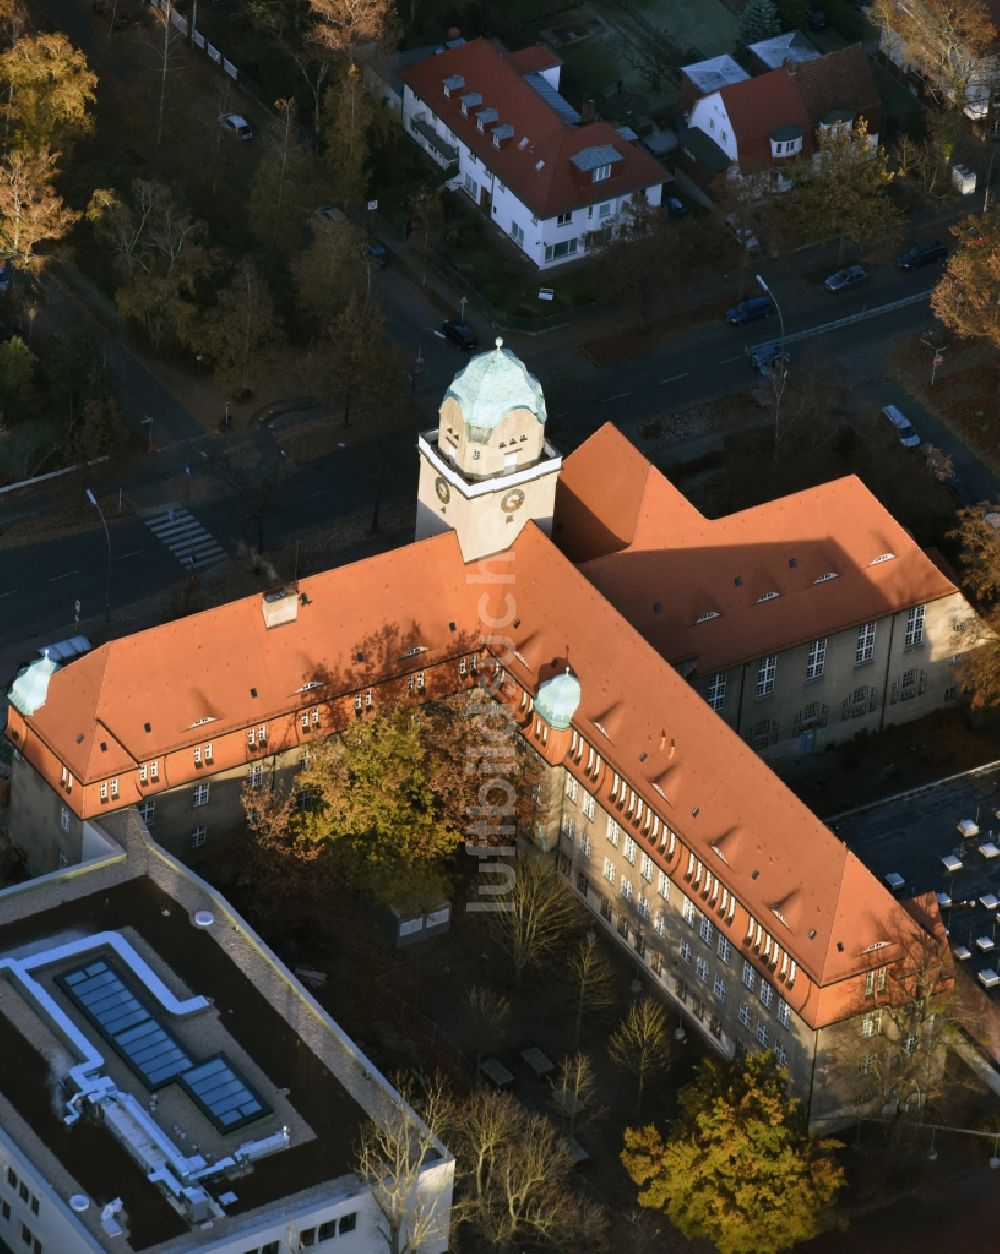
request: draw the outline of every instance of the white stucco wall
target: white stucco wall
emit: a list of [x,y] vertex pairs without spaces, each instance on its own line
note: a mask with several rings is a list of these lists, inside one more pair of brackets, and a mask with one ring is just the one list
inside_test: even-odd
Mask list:
[[710,137],[731,160],[737,160],[738,152],[733,128],[720,93],[716,92],[696,102],[691,111],[689,125],[700,130]]

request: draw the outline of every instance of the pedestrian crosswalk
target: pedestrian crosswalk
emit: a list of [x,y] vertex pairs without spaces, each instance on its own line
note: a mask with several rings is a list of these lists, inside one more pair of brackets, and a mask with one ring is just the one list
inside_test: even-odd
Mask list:
[[185,569],[192,571],[204,571],[223,564],[229,560],[222,547],[184,506],[174,506],[162,512],[145,519],[146,525],[156,537],[164,543]]

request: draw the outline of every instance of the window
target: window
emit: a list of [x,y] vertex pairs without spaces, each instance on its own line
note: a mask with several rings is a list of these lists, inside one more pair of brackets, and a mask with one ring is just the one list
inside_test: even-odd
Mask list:
[[24,1244],[30,1246],[32,1238],[32,1234],[27,1225],[22,1223],[21,1232],[21,1237]]
[[714,937],[714,928],[710,920],[703,916],[699,922],[699,934],[702,941],[707,945],[711,945]]
[[636,860],[637,848],[635,840],[629,836],[626,836],[623,848],[623,855],[630,864],[634,865]]
[[742,970],[742,981],[745,987],[752,991],[755,987],[756,973],[750,961],[744,960]]
[[18,1178],[13,1168],[8,1167],[6,1175],[8,1185],[12,1188],[16,1188],[18,1184]]
[[591,852],[592,846],[590,838],[585,832],[581,838],[581,843],[580,845],[581,853],[584,858],[589,858]]
[[340,1217],[338,1232],[340,1236],[355,1230],[357,1225],[357,1212],[353,1212]]
[[700,956],[696,963],[696,971],[698,980],[707,985],[709,978],[709,970],[708,963]]
[[670,881],[666,872],[662,870],[658,870],[658,881],[657,890],[660,896],[665,900],[669,900],[670,892]]
[[356,712],[360,713],[363,707],[362,696],[359,694],[354,697],[354,703]]
[[724,962],[728,962],[731,956],[732,950],[731,944],[726,937],[720,934],[718,940],[717,950],[719,958]]
[[563,226],[571,223],[573,218],[573,211],[568,211],[557,215],[556,222],[556,226]]
[[791,1014],[789,1004],[782,999],[779,999],[777,1014],[778,1021],[783,1028],[790,1029],[790,1024]]
[[922,643],[923,639],[925,610],[925,606],[919,605],[909,609],[908,613],[904,645],[907,649],[912,648]]
[[[158,760],[155,760],[149,763],[149,777],[152,782],[158,781]],[[211,743],[206,748],[207,759],[211,762]]]
[[195,828],[191,835],[190,844],[191,848],[201,848],[206,844],[207,838],[207,827],[203,825]]
[[260,1254],[280,1254],[280,1241],[277,1240],[266,1243],[261,1249]]
[[246,734],[247,745],[253,747],[256,742],[256,733],[254,728],[248,728]]
[[583,813],[587,819],[593,821],[595,816],[595,800],[593,796],[589,794],[585,794],[583,804]]
[[724,980],[720,975],[716,975],[714,979],[713,988],[714,994],[719,1002],[724,1002],[726,995],[726,985]]
[[749,1003],[744,1001],[740,1003],[738,1015],[740,1023],[749,1031],[751,1031],[753,1021]]
[[640,859],[640,873],[643,879],[647,882],[651,882],[652,874],[652,862],[648,854],[643,852]]
[[101,802],[106,802],[108,798],[108,787],[107,782],[101,782],[99,785],[99,798]]
[[865,982],[865,993],[866,997],[872,997],[876,991],[881,992],[885,992],[887,985],[887,967],[879,967],[881,968],[871,970],[866,973]]
[[866,1076],[875,1070],[877,1062],[877,1053],[869,1053],[864,1056],[859,1064],[859,1071],[862,1076]]
[[764,1008],[770,1009],[774,996],[774,991],[771,985],[769,985],[765,979],[761,978],[759,992],[759,999]]
[[[213,746],[212,742],[207,742],[204,747],[204,758],[207,763],[211,763],[213,760]],[[155,779],[156,773],[154,769],[153,775]]]
[[875,1010],[864,1015],[861,1022],[861,1036],[864,1038],[869,1038],[880,1034],[881,1030],[883,1012],[880,1010]]
[[4,1200],[0,1205],[0,1215],[2,1215],[3,1220],[8,1221],[10,1220],[11,1212],[10,1205]]
[[567,815],[563,815],[561,830],[568,843],[572,844],[574,840],[576,828],[576,822],[573,816]]
[[690,963],[692,959],[692,951],[690,943],[685,939],[681,939],[679,946],[679,953],[682,960],[686,963]]
[[143,784],[147,782],[148,774],[148,768],[146,764],[140,764],[138,775],[139,782]]
[[777,1064],[781,1067],[787,1066],[787,1052],[784,1046],[781,1042],[774,1042],[773,1051]]
[[727,672],[721,672],[712,676],[709,681],[707,693],[707,700],[714,712],[722,712],[725,706],[727,682]]
[[299,1242],[300,1248],[313,1246],[316,1242],[316,1228],[302,1229],[299,1234]]
[[578,238],[574,238],[556,244],[546,246],[545,253],[545,258],[546,262],[557,260],[573,255],[578,251],[579,243]]
[[67,856],[61,849],[58,854],[58,870],[66,869],[70,864],[69,858]]
[[905,1054],[909,1055],[915,1052],[917,1044],[917,1036],[912,1033],[907,1033],[902,1036],[901,1041],[902,1049]]
[[666,919],[665,914],[662,910],[657,912],[654,919],[654,930],[659,937],[664,937],[666,932]]
[[612,215],[614,211],[614,201],[601,203],[599,207],[599,218],[602,219]]
[[60,827],[63,832],[68,832],[70,827],[70,811],[66,806],[62,806],[60,813]]
[[823,676],[825,664],[825,656],[827,645],[827,638],[823,637],[810,643],[806,669],[806,680],[810,681],[818,679]]
[[196,808],[207,804],[209,797],[209,783],[199,783],[194,790],[193,799],[193,806]]
[[155,825],[155,809],[156,803],[153,801],[146,801],[139,804],[138,811],[140,817],[148,829]]
[[866,664],[872,660],[874,653],[877,623],[871,622],[860,626],[858,633],[856,652],[856,665]]
[[759,1019],[757,1027],[757,1038],[758,1042],[763,1048],[767,1048],[769,1041],[769,1033],[767,1023]]
[[957,700],[958,694],[958,686],[948,686],[944,692],[944,701],[951,702]]
[[610,884],[614,885],[616,878],[616,872],[614,864],[611,859],[606,857],[604,860],[604,867],[603,871],[604,877]]
[[594,168],[592,172],[592,182],[596,183],[608,180],[611,176],[611,164],[606,164]]
[[761,698],[771,695],[774,689],[776,666],[776,655],[771,655],[759,660],[756,688],[756,698]]
[[251,788],[258,788],[262,786],[263,782],[263,764],[255,764],[250,767],[248,771],[248,783]]
[[693,927],[695,922],[695,918],[697,911],[691,899],[685,898],[682,910],[682,916],[684,920],[689,926]]
[[627,941],[629,932],[629,923],[627,915],[622,911],[617,918],[616,929],[620,937]]
[[193,761],[196,766],[201,764],[201,746],[196,746],[193,750]]
[[523,249],[524,245],[524,232],[522,227],[516,222],[511,223],[510,233],[516,244]]
[[21,1200],[27,1203],[30,1197],[30,1191],[26,1183],[22,1180],[19,1185],[19,1193]]
[[630,903],[633,899],[633,887],[631,881],[623,876],[620,883],[620,888],[621,896]]
[[649,904],[645,897],[642,897],[637,903],[637,912],[640,919],[647,920],[649,916]]
[[609,815],[607,829],[607,839],[613,846],[617,847],[619,842],[620,825]]
[[571,775],[567,773],[566,782],[566,794],[571,802],[576,803],[578,799],[579,786],[577,780]]

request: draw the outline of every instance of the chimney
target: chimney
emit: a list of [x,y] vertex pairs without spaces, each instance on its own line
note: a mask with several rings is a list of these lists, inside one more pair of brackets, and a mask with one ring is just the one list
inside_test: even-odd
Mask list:
[[596,107],[593,99],[584,101],[581,110],[581,119],[583,123],[590,123],[596,120]]
[[797,70],[797,63],[793,58],[786,57],[783,61],[783,67],[789,75],[795,76]]
[[267,630],[292,622],[296,621],[299,602],[297,590],[294,586],[289,588],[278,589],[264,594],[262,598],[262,610],[265,626]]

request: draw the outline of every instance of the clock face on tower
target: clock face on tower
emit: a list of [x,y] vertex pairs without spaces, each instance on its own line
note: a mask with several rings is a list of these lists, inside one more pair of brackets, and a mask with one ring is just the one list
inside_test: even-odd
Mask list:
[[446,505],[450,498],[450,490],[447,482],[443,477],[438,476],[435,482],[435,491],[441,503]]
[[501,511],[508,514],[515,512],[523,505],[525,498],[525,492],[519,488],[512,488],[504,494],[500,502]]

